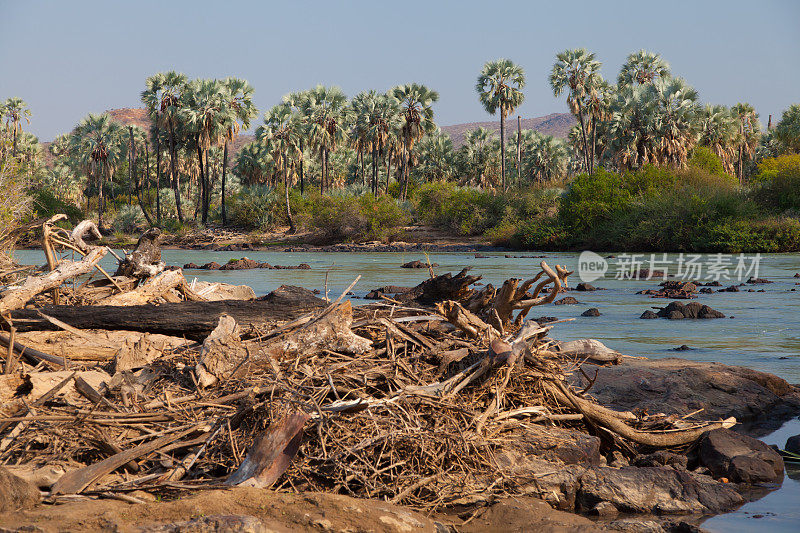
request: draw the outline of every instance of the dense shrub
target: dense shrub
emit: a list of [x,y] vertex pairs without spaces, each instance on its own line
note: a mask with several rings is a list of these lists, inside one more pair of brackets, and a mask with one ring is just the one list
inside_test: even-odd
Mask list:
[[406,215],[395,199],[385,196],[376,198],[369,193],[360,197],[346,196],[323,196],[316,198],[310,205],[312,227],[322,231],[327,240],[374,240],[389,241],[398,237],[407,221]]
[[461,235],[479,235],[500,222],[504,216],[505,198],[498,196],[494,196],[483,190],[470,187],[461,187],[448,182],[432,182],[424,184],[417,188],[413,198],[418,216],[425,223],[450,229]]
[[692,156],[689,158],[688,163],[689,167],[699,169],[711,174],[722,176],[725,175],[724,167],[721,160],[711,149],[706,146],[697,146],[693,151]]
[[124,205],[117,211],[112,220],[111,225],[113,231],[125,234],[131,234],[139,232],[146,224],[146,220],[139,206],[137,205]]
[[42,188],[38,188],[31,191],[33,212],[35,217],[40,218],[48,218],[56,214],[62,213],[67,215],[70,224],[74,225],[80,222],[83,217],[83,212],[72,204],[65,202],[53,194],[50,189]]
[[758,201],[767,208],[776,209],[780,211],[793,210],[795,214],[800,213],[800,154],[795,154],[764,159],[759,165],[759,173],[757,177],[754,194]]

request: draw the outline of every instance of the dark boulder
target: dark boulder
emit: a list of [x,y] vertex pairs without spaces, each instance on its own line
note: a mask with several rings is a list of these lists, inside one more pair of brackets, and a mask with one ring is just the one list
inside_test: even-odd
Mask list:
[[553,305],[570,305],[579,304],[580,302],[576,299],[575,298],[570,296],[567,296],[557,301],[553,302]]
[[221,269],[221,265],[216,262],[212,262],[201,265],[200,269],[207,270],[219,270]]
[[777,483],[783,479],[784,467],[783,460],[779,454],[769,446],[755,438],[739,434],[729,429],[720,428],[708,432],[701,438],[698,453],[702,464],[707,467],[715,478],[726,477],[735,483]]
[[589,283],[578,283],[575,290],[584,292],[589,291],[594,291],[598,290],[597,288]]
[[657,314],[654,312],[650,310],[645,310],[640,317],[640,319],[655,319],[659,318]]
[[40,494],[38,488],[31,483],[9,472],[6,468],[0,467],[0,512],[8,512],[23,509],[27,509],[32,507],[39,503],[40,499]]
[[789,452],[800,455],[800,434],[787,438],[787,440],[784,449]]
[[692,350],[692,348],[685,344],[678,347],[672,349],[672,351],[687,351]]
[[688,304],[684,304],[676,301],[671,303],[666,307],[661,309],[657,314],[659,317],[663,317],[671,319],[701,319],[724,318],[724,314],[698,302],[692,302]]
[[[617,365],[599,368],[597,378],[590,392],[602,405],[622,411],[644,410],[651,413],[661,412],[683,416],[702,408],[702,417],[708,420],[716,420],[734,417],[741,423],[756,425],[752,430],[765,432],[779,427],[783,421],[796,416],[800,410],[800,391],[777,376],[743,367],[673,358],[651,359],[624,359]],[[585,388],[590,382],[577,372],[569,377],[572,384],[579,389]]]
[[401,265],[401,268],[414,269],[426,269],[430,267],[437,267],[440,266],[436,263],[430,264],[422,262],[418,260],[414,260]]
[[640,467],[672,466],[681,469],[687,469],[688,459],[686,455],[674,453],[664,450],[659,450],[650,454],[636,456],[633,462],[635,466]]
[[183,266],[183,269],[198,269],[202,268],[198,265],[192,262],[188,263]]
[[590,308],[582,313],[581,316],[586,317],[596,317],[601,315],[600,311],[596,308]]
[[721,289],[717,292],[740,292],[740,289],[735,285],[733,285],[726,288],[722,289]]
[[705,294],[711,294],[715,291],[714,290],[708,287],[704,287],[700,289],[699,292]]
[[533,320],[537,323],[541,325],[541,324],[545,324],[551,322],[557,321],[558,319],[557,317],[541,316],[543,317],[534,318]]
[[773,283],[773,282],[767,279],[761,278],[756,278],[752,277],[748,279],[747,283],[752,284],[766,284]]

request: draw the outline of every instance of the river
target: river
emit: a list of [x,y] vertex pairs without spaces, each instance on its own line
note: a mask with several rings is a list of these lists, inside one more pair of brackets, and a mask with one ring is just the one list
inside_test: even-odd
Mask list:
[[[601,290],[591,292],[570,292],[581,304],[534,308],[529,316],[533,318],[544,315],[576,320],[557,324],[550,335],[561,340],[595,338],[624,354],[657,358],[677,356],[688,359],[744,366],[775,374],[794,384],[800,384],[800,279],[793,276],[800,271],[800,254],[764,254],[759,258],[757,275],[774,283],[741,286],[740,291],[701,294],[697,301],[707,304],[732,318],[713,320],[639,320],[642,311],[671,301],[635,294],[639,290],[656,288],[661,279],[641,280],[621,280],[615,275],[620,266],[641,260],[644,268],[649,266],[650,255],[630,258],[622,254],[612,254],[606,275],[591,282]],[[200,264],[215,261],[221,264],[245,256],[261,262],[284,265],[310,264],[311,270],[269,270],[219,271],[185,270],[186,278],[249,285],[261,296],[285,283],[324,291],[326,284],[331,297],[336,298],[359,274],[361,278],[353,292],[358,298],[375,288],[389,285],[414,286],[428,277],[427,269],[402,269],[399,265],[412,260],[426,261],[425,254],[418,253],[221,252],[190,250],[164,250],[163,257],[168,265]],[[528,278],[536,274],[543,259],[550,265],[561,264],[577,273],[569,279],[571,287],[578,283],[579,254],[573,253],[509,253],[520,257],[507,257],[502,253],[487,253],[487,258],[477,258],[471,253],[429,253],[429,261],[439,264],[435,273],[456,272],[467,266],[473,267],[471,273],[483,275],[482,282],[499,286],[507,277]],[[756,525],[775,531],[797,531],[800,527],[800,475],[797,480],[787,477],[780,488],[734,512],[711,518],[702,525],[713,531],[748,531]],[[735,277],[738,257],[703,256],[694,263],[704,265],[700,278],[710,280],[718,273],[731,275],[733,279],[720,279],[724,286],[740,283]],[[783,447],[787,436],[800,433],[800,420],[791,420],[779,430],[763,438],[765,442]],[[675,273],[688,263],[675,253],[664,257],[658,255],[655,268]],[[16,251],[16,259],[22,264],[43,263],[43,253],[36,250]],[[598,317],[581,317],[581,312],[595,306],[602,314]],[[112,271],[116,265],[116,259],[107,255],[102,264]],[[676,352],[672,349],[682,345],[690,346],[690,350]],[[753,266],[753,256],[746,256],[746,267]],[[353,299],[355,305],[369,301]]]

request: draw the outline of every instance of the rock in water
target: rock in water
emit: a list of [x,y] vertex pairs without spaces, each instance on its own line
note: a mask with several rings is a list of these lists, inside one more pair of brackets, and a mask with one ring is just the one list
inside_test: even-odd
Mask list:
[[601,315],[601,314],[597,308],[590,308],[582,313],[581,316],[586,317],[596,317]]
[[675,300],[657,313],[657,316],[672,319],[700,319],[725,318],[724,314],[707,306],[698,302],[692,302],[688,304],[684,304]]
[[598,289],[589,283],[578,283],[576,287],[577,292],[578,291],[594,291]]
[[39,503],[40,499],[40,494],[38,489],[34,485],[11,473],[3,467],[0,467],[0,512],[8,512],[23,509],[27,509],[32,507]]
[[553,302],[553,305],[570,305],[579,304],[580,302],[576,299],[575,298],[570,296],[567,296],[557,301]]
[[654,312],[650,310],[645,310],[640,317],[640,319],[655,319],[659,318],[657,314]]
[[793,436],[788,438],[785,445],[785,450],[791,453],[800,454],[800,434]]
[[699,447],[699,456],[701,461],[715,477],[726,477],[732,481],[740,483],[748,483],[779,482],[783,479],[784,467],[783,459],[771,447],[756,439],[748,436],[739,434],[729,429],[721,428],[707,432],[701,439]]

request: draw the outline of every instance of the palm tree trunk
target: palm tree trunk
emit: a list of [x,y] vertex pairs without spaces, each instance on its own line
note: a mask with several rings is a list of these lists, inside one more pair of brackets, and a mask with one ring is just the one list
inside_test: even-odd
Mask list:
[[299,148],[300,152],[299,157],[299,167],[300,187],[300,191],[301,195],[304,195],[304,165],[303,146],[302,139],[299,144]]
[[285,200],[287,216],[290,228],[289,229],[289,234],[293,234],[296,233],[296,228],[294,223],[290,205],[289,196],[289,175],[287,163],[285,155],[284,158],[284,176],[285,196]]
[[738,161],[737,170],[738,178],[740,185],[743,185],[743,171],[742,167],[743,161],[743,152],[741,143],[739,146],[738,157]]
[[372,188],[373,196],[378,197],[378,151],[376,147],[373,147],[372,154]]
[[138,203],[149,226],[153,227],[153,221],[147,210],[141,194],[141,186],[139,178],[136,172],[136,146],[133,137],[132,128],[129,128],[131,137],[132,153],[132,165],[133,171],[131,177]]
[[506,184],[505,167],[505,115],[501,110],[500,123],[500,129],[501,151],[501,176],[502,188],[504,192],[507,190]]
[[404,202],[406,198],[409,170],[408,165],[409,167],[410,151],[408,145],[408,143],[404,143],[403,150],[402,163],[403,163],[401,175],[402,184],[401,182],[400,200]]
[[517,187],[521,186],[521,118],[518,114],[518,121],[517,144],[517,153],[516,157],[517,175]]
[[176,170],[176,154],[174,128],[172,121],[170,119],[169,128],[170,156],[171,182],[175,197],[176,207],[176,211],[179,221],[183,223],[183,217],[180,193],[180,183],[178,174]]
[[98,185],[98,228],[102,230],[103,226],[104,203],[103,184],[103,170],[101,165],[100,173],[97,177]]
[[320,194],[324,194],[325,176],[325,152],[324,147],[320,147],[320,163],[321,167],[320,180]]
[[590,174],[593,174],[594,168],[595,155],[596,143],[596,118],[593,112],[592,117],[592,139],[590,157]]
[[222,175],[221,190],[221,212],[223,226],[227,224],[225,200],[226,173],[228,154],[228,144],[227,139],[224,144],[223,159]]
[[200,181],[200,199],[199,205],[201,216],[201,223],[206,224],[206,213],[205,208],[207,189],[207,181],[205,175],[207,169],[204,168],[203,151],[201,147],[198,136],[197,143],[197,154],[199,163]]
[[386,183],[385,194],[389,194],[389,190],[391,171],[391,164],[393,153],[393,147],[389,149],[387,156],[387,172]]
[[583,149],[584,162],[585,166],[587,172],[591,173],[589,165],[588,152],[588,145],[585,128],[585,124],[582,107],[579,99],[577,103],[578,107],[579,117],[581,128],[582,138],[584,151]]
[[156,153],[156,204],[157,224],[160,228],[162,222],[161,213],[160,197],[161,173],[161,157],[160,142],[158,133],[158,129],[156,129],[156,147],[155,145]]

